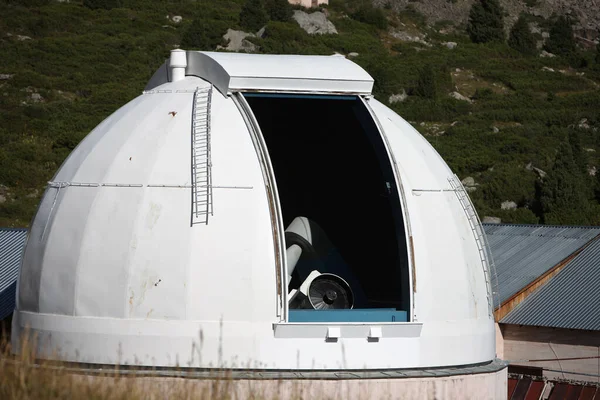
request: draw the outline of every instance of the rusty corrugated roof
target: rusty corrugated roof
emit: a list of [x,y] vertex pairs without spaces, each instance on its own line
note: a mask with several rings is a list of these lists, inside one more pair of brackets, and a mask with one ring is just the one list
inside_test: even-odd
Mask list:
[[528,376],[509,377],[508,382],[507,400],[538,400],[546,390],[548,400],[562,400],[566,399],[579,400],[587,400],[600,399],[600,387],[592,384],[563,382],[539,379],[533,379]]

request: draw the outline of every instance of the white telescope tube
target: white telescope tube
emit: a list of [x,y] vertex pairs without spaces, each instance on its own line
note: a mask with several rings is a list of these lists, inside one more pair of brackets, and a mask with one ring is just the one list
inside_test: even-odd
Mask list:
[[[312,238],[310,225],[308,219],[304,217],[296,217],[288,227],[285,232],[292,232],[297,234],[312,244]],[[290,281],[295,268],[302,254],[302,250],[300,246],[296,245],[293,245],[286,249],[287,267],[288,282]]]

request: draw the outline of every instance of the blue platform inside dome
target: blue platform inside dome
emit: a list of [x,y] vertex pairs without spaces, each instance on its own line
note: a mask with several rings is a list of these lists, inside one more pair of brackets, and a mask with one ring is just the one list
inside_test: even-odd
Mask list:
[[289,322],[408,322],[406,311],[402,311],[391,308],[377,309],[348,309],[326,310],[299,309],[289,310]]

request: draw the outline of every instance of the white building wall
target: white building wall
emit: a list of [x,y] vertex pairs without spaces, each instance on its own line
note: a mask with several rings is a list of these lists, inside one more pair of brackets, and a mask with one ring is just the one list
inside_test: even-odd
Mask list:
[[109,377],[83,377],[95,383],[115,385],[128,385],[127,388],[138,388],[155,396],[167,398],[184,396],[214,398],[225,397],[235,399],[260,398],[269,399],[332,399],[365,400],[373,399],[422,400],[445,399],[478,400],[505,400],[507,396],[507,368],[498,372],[433,378],[359,379],[318,380],[310,379],[295,380],[287,379],[250,380],[225,378],[219,381],[207,379],[161,378],[152,377],[123,379],[116,381]]
[[[504,339],[504,359],[511,364],[531,366],[544,368],[544,374],[545,378],[569,379],[595,382],[600,383],[600,333],[596,331],[587,331],[555,328],[535,327],[501,324],[501,328]],[[533,362],[527,360],[549,360],[540,362]]]
[[329,0],[288,0],[290,4],[299,5],[300,5],[307,8],[316,7],[319,5],[324,4],[328,4]]

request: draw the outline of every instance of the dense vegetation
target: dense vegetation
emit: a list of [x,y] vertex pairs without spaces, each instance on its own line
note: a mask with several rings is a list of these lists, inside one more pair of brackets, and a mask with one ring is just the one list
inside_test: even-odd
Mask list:
[[[116,109],[139,94],[153,72],[176,46],[208,50],[224,44],[222,37],[228,28],[239,29],[247,25],[253,33],[266,23],[264,37],[249,39],[264,53],[328,54],[358,52],[354,59],[375,78],[375,96],[388,105],[390,95],[406,92],[409,98],[389,106],[415,125],[444,157],[460,178],[473,177],[476,184],[470,193],[480,214],[500,217],[507,222],[579,224],[600,224],[599,186],[589,170],[598,165],[600,114],[600,48],[576,48],[569,21],[561,17],[547,20],[527,14],[505,43],[497,28],[497,1],[486,0],[471,13],[469,33],[484,35],[485,41],[469,37],[466,26],[456,26],[449,20],[428,27],[423,17],[409,7],[399,14],[385,8],[380,10],[361,0],[331,0],[327,12],[340,34],[310,36],[289,18],[289,10],[279,1],[239,0],[156,1],[148,0],[89,0],[62,2],[46,0],[0,0],[0,173],[0,226],[27,226],[46,185],[67,155],[90,130]],[[542,59],[523,30],[524,23],[536,23],[551,34],[545,48],[559,56]],[[423,40],[409,41],[399,39],[399,30]],[[514,201],[519,208],[501,210],[501,202]],[[448,95],[458,91],[472,101],[459,100]],[[542,41],[541,34],[535,33],[535,41]],[[172,16],[183,16],[181,23]],[[445,42],[457,43],[454,49]]]

